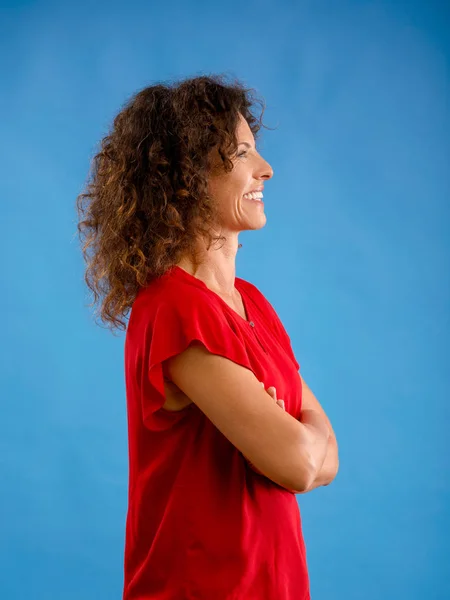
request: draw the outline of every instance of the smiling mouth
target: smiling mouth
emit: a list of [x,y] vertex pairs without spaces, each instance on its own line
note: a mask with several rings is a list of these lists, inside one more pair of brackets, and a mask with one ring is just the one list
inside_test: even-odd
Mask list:
[[258,191],[259,192],[251,192],[243,195],[243,198],[246,199],[255,201],[262,202],[263,197],[263,193]]

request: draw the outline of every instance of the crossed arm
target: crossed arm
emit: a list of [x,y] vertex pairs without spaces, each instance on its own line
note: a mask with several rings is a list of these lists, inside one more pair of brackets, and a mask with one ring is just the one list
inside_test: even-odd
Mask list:
[[[307,493],[318,487],[329,485],[335,478],[339,468],[338,449],[336,438],[330,422],[327,416],[311,390],[299,373],[302,384],[302,411],[313,411],[328,424],[329,435],[326,453],[324,461],[320,469],[315,478],[308,488],[301,491],[297,491],[294,493]],[[246,459],[251,468],[257,473],[262,474],[248,459]],[[300,414],[300,421],[302,421],[302,415]]]
[[[315,410],[326,422],[330,432],[328,439],[328,444],[326,456],[322,466],[315,479],[308,489],[298,493],[305,494],[323,485],[329,485],[337,475],[339,467],[338,447],[335,434],[328,418],[323,409],[299,372],[299,376],[302,382],[302,410]],[[301,420],[301,412],[300,414],[300,422]]]
[[328,443],[326,456],[323,464],[315,479],[309,488],[300,493],[306,493],[320,486],[328,485],[335,479],[339,467],[338,448],[336,438],[330,422],[326,414],[317,400],[313,393],[299,373],[302,383],[302,410],[314,410],[327,422],[330,432]]

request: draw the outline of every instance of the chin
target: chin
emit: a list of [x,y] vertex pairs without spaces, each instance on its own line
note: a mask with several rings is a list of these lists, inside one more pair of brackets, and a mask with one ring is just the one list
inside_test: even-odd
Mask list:
[[267,219],[265,215],[263,217],[257,220],[255,218],[252,222],[248,227],[247,230],[257,230],[261,229],[266,225]]

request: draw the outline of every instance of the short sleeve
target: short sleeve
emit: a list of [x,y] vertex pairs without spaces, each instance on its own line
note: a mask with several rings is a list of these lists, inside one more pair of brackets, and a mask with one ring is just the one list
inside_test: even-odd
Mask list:
[[[146,392],[142,398],[142,409],[144,425],[153,431],[167,429],[181,418],[186,409],[178,412],[167,411],[161,408],[165,401],[162,362],[184,351],[194,341],[201,342],[209,352],[222,356],[252,371],[252,369],[243,340],[237,331],[233,329],[222,310],[215,305],[202,293],[165,299],[158,303],[151,323],[147,349],[148,361],[148,384]],[[188,409],[193,405],[188,405]]]

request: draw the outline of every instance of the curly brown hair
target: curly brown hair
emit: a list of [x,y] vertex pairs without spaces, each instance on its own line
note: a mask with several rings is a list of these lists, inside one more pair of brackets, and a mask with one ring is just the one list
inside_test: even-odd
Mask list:
[[[114,119],[111,131],[101,140],[99,152],[94,156],[85,188],[76,201],[79,219],[78,228],[83,256],[87,266],[84,278],[94,297],[91,307],[102,299],[98,316],[112,329],[126,329],[125,321],[119,317],[126,317],[139,290],[179,261],[186,254],[194,256],[199,235],[209,244],[226,238],[212,236],[211,231],[217,213],[213,198],[209,197],[207,188],[208,176],[218,165],[211,160],[213,148],[219,157],[218,167],[228,172],[233,168],[232,159],[237,150],[236,129],[241,114],[256,137],[263,124],[264,102],[237,80],[227,84],[223,75],[191,77],[178,82],[160,83],[143,89],[134,95]],[[263,108],[258,118],[252,110],[257,103]]]

